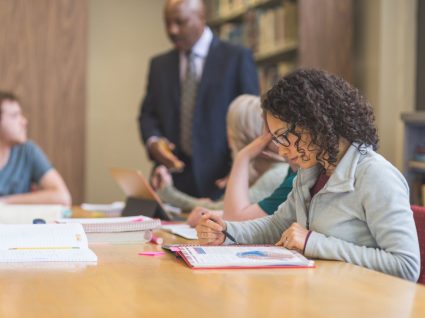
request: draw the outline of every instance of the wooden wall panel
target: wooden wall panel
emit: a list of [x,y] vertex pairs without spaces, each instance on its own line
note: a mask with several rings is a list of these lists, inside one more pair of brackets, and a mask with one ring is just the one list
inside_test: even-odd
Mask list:
[[418,4],[417,29],[417,58],[416,91],[416,111],[425,111],[425,89],[424,91],[425,83],[425,1],[421,1],[419,0],[417,6]]
[[23,109],[29,121],[29,137],[37,142],[44,150],[56,168],[62,175],[71,191],[74,203],[79,203],[83,200],[85,144],[86,65],[87,43],[87,25],[88,7],[87,0],[0,0],[0,19],[2,26],[0,30],[0,89],[13,91],[20,97]]
[[299,24],[300,40],[299,65],[311,67],[320,67],[332,73],[338,74],[348,81],[352,82],[352,49],[353,27],[353,19],[352,0],[299,0]]

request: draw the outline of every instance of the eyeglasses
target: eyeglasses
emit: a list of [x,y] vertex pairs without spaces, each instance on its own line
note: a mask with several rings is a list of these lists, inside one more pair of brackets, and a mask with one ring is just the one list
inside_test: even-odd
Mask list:
[[[273,143],[278,146],[280,145],[286,147],[290,147],[291,143],[288,138],[288,134],[293,132],[294,131],[293,127],[291,127],[285,130],[281,129],[278,130],[276,135],[271,132],[267,122],[265,112],[263,115],[265,126],[268,132],[271,134]],[[283,130],[284,131],[280,133],[279,132]]]
[[287,129],[281,133],[276,134],[276,135],[272,133],[269,131],[272,137],[272,141],[278,146],[280,145],[285,147],[289,147],[291,144],[291,143],[288,138],[288,134],[291,133],[291,129]]

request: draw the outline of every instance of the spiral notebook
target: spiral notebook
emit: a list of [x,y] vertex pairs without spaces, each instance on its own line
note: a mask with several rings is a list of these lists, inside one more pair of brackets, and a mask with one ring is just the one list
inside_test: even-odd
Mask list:
[[134,216],[132,217],[101,218],[89,218],[61,219],[56,222],[61,223],[78,223],[82,225],[86,233],[102,233],[123,232],[140,231],[158,229],[161,225],[161,221],[157,219],[153,219],[148,217],[142,216]]
[[206,246],[183,245],[178,247],[177,252],[192,269],[222,269],[264,268],[307,268],[314,267],[314,261],[308,259],[296,251],[271,245],[236,245]]

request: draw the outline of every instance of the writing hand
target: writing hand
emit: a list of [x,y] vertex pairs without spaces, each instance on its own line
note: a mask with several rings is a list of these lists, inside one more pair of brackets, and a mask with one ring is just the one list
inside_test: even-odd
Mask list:
[[218,216],[212,213],[208,212],[201,216],[199,223],[196,228],[198,239],[201,245],[221,245],[225,240],[225,234],[222,232],[226,230],[226,225],[222,219]]
[[223,211],[219,210],[209,210],[205,208],[201,207],[195,207],[190,213],[188,217],[187,222],[191,227],[196,227],[199,223],[202,216],[204,214],[208,212],[216,215],[220,217],[224,216],[223,215]]

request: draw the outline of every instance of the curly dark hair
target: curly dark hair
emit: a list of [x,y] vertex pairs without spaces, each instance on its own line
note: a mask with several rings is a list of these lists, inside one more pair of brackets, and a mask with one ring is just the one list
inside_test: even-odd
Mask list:
[[[339,138],[343,137],[351,143],[358,143],[358,150],[364,153],[366,146],[372,146],[375,151],[378,146],[378,137],[374,123],[375,119],[372,108],[363,96],[345,80],[321,70],[315,69],[298,69],[284,77],[263,96],[262,105],[263,110],[287,123],[292,132],[296,125],[309,133],[311,137],[311,142],[307,147],[311,147],[318,151],[316,158],[319,162],[327,161],[330,165],[336,165],[339,146]],[[296,143],[297,151],[302,154],[302,159],[307,160],[304,149],[300,146],[300,134],[294,133],[298,138]]]

